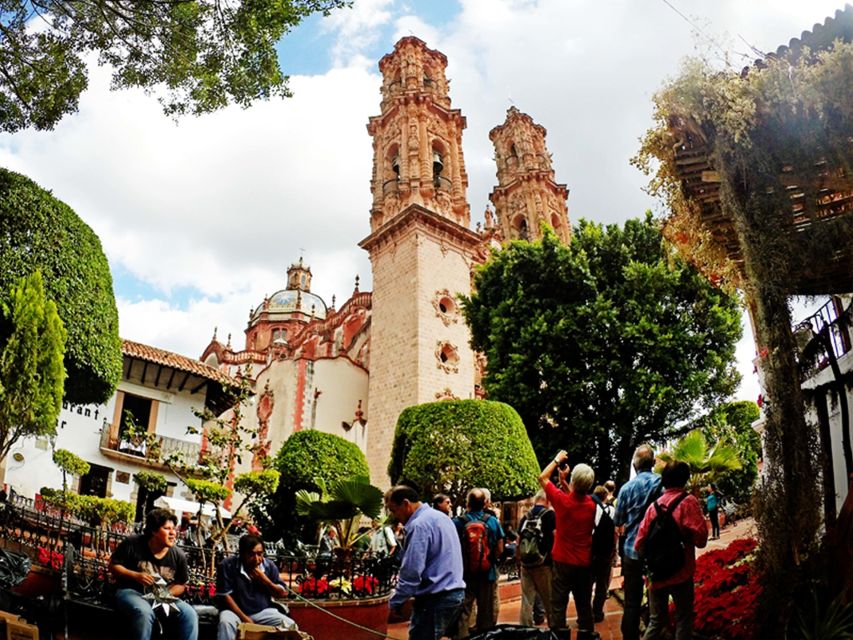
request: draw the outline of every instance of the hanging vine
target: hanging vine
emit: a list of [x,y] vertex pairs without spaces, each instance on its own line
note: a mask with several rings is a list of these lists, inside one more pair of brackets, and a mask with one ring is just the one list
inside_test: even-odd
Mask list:
[[655,97],[654,127],[647,133],[633,162],[651,177],[649,189],[667,204],[666,235],[707,277],[723,286],[741,289],[752,313],[769,402],[766,408],[765,441],[765,474],[756,496],[755,511],[762,542],[760,558],[764,585],[762,637],[782,637],[791,600],[808,576],[819,542],[821,504],[817,474],[820,451],[814,428],[806,423],[788,301],[790,295],[828,293],[853,289],[853,125],[853,44],[836,42],[826,50],[812,52],[805,46],[782,57],[770,57],[740,74],[722,73],[697,60],[686,63],[681,74]]

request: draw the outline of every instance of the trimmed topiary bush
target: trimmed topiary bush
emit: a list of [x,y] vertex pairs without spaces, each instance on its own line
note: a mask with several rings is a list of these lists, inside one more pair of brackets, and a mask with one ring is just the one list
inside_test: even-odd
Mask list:
[[321,482],[326,488],[332,486],[336,481],[355,476],[369,477],[369,469],[365,456],[358,446],[336,435],[315,430],[304,430],[292,434],[285,442],[274,459],[273,467],[280,472],[279,484],[275,494],[269,499],[261,501],[251,509],[255,521],[262,529],[267,539],[283,538],[286,544],[293,545],[297,538],[303,538],[303,542],[316,543],[310,538],[311,524],[304,518],[297,516],[295,495],[298,490],[319,491]]
[[505,403],[482,400],[447,400],[409,407],[400,414],[397,423],[391,460],[388,471],[393,483],[406,481],[416,485],[426,500],[438,491],[450,495],[457,506],[462,504],[468,490],[475,487],[489,488],[494,501],[523,498],[534,494],[538,488],[539,466],[523,423],[515,409]]
[[[118,333],[118,315],[115,303],[109,266],[97,236],[68,206],[26,177],[0,168],[0,302],[9,302],[12,285],[22,277],[40,269],[43,276],[46,296],[56,304],[58,313],[67,332],[64,364],[66,368],[65,399],[74,404],[103,403],[112,395],[121,373],[122,363],[121,345]],[[0,344],[9,338],[0,327]]]

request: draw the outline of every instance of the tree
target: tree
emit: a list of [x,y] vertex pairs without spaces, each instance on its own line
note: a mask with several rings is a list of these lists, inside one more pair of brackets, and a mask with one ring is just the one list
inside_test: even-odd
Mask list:
[[628,220],[623,227],[580,221],[567,247],[548,229],[540,242],[518,241],[495,253],[475,274],[474,293],[463,301],[463,310],[472,333],[472,347],[486,354],[489,368],[483,382],[489,397],[512,404],[521,415],[541,462],[550,459],[559,448],[566,448],[573,463],[583,461],[593,465],[600,480],[627,480],[632,451],[639,443],[669,440],[689,430],[689,421],[702,410],[715,405],[733,391],[739,378],[733,367],[735,345],[741,334],[737,298],[710,285],[695,269],[673,255],[650,213],[643,219]]
[[762,455],[761,437],[751,425],[760,418],[760,410],[754,401],[737,401],[723,404],[715,408],[699,422],[704,436],[710,442],[725,443],[734,449],[742,465],[740,469],[723,472],[718,476],[717,483],[721,493],[738,503],[747,503],[751,499],[753,486],[758,476],[758,461]]
[[[97,236],[69,207],[27,178],[0,168],[0,302],[10,303],[10,289],[20,278],[40,270],[43,278],[45,294],[53,302],[67,332],[65,348],[65,400],[79,404],[106,402],[114,391],[122,369],[121,343],[118,334],[118,318],[109,266]],[[0,326],[0,345],[9,342],[12,327],[8,322]]]
[[701,487],[713,481],[718,481],[721,474],[731,471],[740,470],[742,466],[736,450],[732,447],[723,443],[718,443],[710,448],[701,430],[695,429],[684,436],[669,450],[659,452],[657,456],[664,463],[673,461],[684,462],[689,465],[691,473],[691,481],[694,487]]
[[18,285],[12,289],[8,302],[2,304],[2,322],[0,328],[0,460],[4,459],[13,445],[23,436],[55,435],[57,418],[61,407],[65,371],[62,364],[66,338],[66,334],[54,303],[46,297],[40,272],[36,271],[29,276],[20,280]]
[[536,493],[539,468],[532,446],[517,412],[508,404],[483,400],[446,400],[407,407],[398,417],[388,472],[393,483],[408,482],[416,486],[425,498],[439,492],[449,494],[456,506],[462,505],[469,490],[476,487],[487,487],[496,501],[528,497]]
[[374,520],[381,514],[383,503],[383,495],[381,490],[369,483],[369,478],[363,475],[336,480],[327,492],[321,482],[320,492],[301,490],[296,492],[296,510],[298,514],[317,522],[331,524],[336,530],[338,540],[342,549],[352,549],[359,541],[369,534],[371,530],[358,534],[360,520],[364,517]]
[[293,543],[299,537],[308,535],[309,522],[299,517],[296,511],[296,493],[300,490],[317,492],[346,478],[360,476],[369,478],[369,469],[365,456],[358,446],[336,435],[316,430],[304,430],[292,434],[284,443],[273,461],[273,467],[281,473],[277,490],[270,500],[258,503],[252,512],[267,537],[273,539],[284,537],[288,543]]
[[255,100],[290,95],[286,78],[280,69],[276,47],[280,37],[316,11],[325,14],[350,3],[343,0],[164,0],[142,2],[105,0],[74,2],[67,0],[4,0],[0,18],[0,130],[13,132],[23,128],[52,129],[62,117],[77,110],[79,96],[87,86],[87,56],[96,52],[99,63],[112,66],[112,88],[138,87],[158,92],[165,113],[173,115],[208,113],[232,103],[246,107]]

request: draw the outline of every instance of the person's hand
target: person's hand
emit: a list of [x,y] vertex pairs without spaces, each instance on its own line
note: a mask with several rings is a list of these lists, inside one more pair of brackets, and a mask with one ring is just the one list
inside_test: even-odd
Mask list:
[[411,601],[408,601],[401,606],[389,609],[388,623],[395,623],[404,622],[410,619],[412,611],[412,605]]
[[566,450],[560,450],[556,455],[554,459],[555,464],[560,465],[567,460],[568,456]]
[[135,580],[145,587],[151,586],[156,583],[156,579],[153,575],[141,572],[136,572]]
[[250,576],[253,581],[263,584],[266,584],[269,580],[265,573],[261,569],[260,565],[258,565],[250,572]]

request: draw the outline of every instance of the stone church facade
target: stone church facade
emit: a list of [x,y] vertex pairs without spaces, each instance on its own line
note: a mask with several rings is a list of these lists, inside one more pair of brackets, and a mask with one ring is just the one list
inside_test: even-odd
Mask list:
[[373,484],[388,486],[387,469],[397,417],[407,406],[441,399],[482,397],[479,383],[486,362],[469,347],[469,335],[456,296],[470,294],[473,270],[507,240],[541,238],[541,224],[547,222],[566,243],[570,238],[566,186],[557,183],[545,143],[545,129],[512,106],[505,121],[489,133],[495,148],[498,182],[490,196],[494,211],[487,208],[484,227],[471,228],[462,137],[467,122],[459,109],[452,108],[446,75],[447,58],[415,37],[405,37],[378,64],[383,77],[379,112],[367,125],[374,151],[371,187],[370,234],[358,244],[370,254],[374,291],[360,292],[357,280],[352,295],[339,308],[311,293],[311,270],[300,261],[287,270],[287,287],[264,299],[250,314],[243,348],[237,349],[214,336],[200,360],[232,376],[247,375],[254,381],[256,396],[252,411],[243,413],[258,427],[266,450],[273,455],[291,433],[305,428],[331,432],[353,441],[367,454]]

